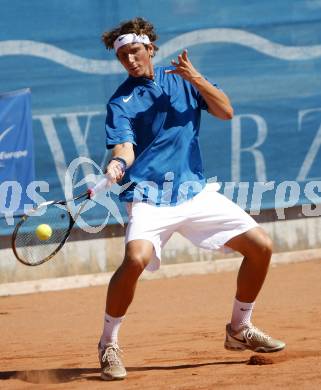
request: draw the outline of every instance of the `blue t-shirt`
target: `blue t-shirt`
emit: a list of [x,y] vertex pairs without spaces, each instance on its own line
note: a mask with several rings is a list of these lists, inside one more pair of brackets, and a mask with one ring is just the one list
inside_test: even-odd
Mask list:
[[120,200],[129,202],[145,200],[155,205],[176,205],[194,196],[202,190],[205,184],[199,144],[199,132],[201,113],[201,109],[207,109],[207,104],[194,86],[179,75],[165,73],[165,69],[173,69],[173,67],[155,67],[154,72],[154,80],[142,77],[137,78],[129,76],[110,99],[107,105],[106,130],[107,142],[107,148],[111,148],[115,145],[130,141],[134,146],[135,160],[132,166],[126,171],[122,184],[132,183],[125,191],[120,194]]

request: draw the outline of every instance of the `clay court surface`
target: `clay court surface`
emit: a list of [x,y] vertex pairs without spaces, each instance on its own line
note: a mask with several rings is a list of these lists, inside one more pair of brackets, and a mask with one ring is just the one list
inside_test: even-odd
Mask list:
[[135,300],[128,313],[120,334],[125,363],[128,369],[128,379],[120,382],[104,382],[100,380],[97,358],[96,346],[102,327],[105,292],[105,287],[97,287],[1,298],[0,320],[1,348],[0,389],[217,389],[321,389],[321,261],[279,266],[271,269],[267,280],[256,306],[253,322],[271,334],[288,342],[286,350],[278,353],[263,355],[272,360],[273,364],[263,365],[247,365],[252,352],[230,352],[223,349],[225,323],[229,319],[236,275],[232,272],[139,282]]

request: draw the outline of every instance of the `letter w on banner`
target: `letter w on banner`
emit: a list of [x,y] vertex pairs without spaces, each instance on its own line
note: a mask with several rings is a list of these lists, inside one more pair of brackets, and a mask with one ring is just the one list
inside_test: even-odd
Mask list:
[[0,92],[0,218],[23,212],[23,205],[28,202],[26,191],[28,184],[34,180],[34,165],[33,142],[32,126],[31,103],[31,93],[30,88],[2,94]]

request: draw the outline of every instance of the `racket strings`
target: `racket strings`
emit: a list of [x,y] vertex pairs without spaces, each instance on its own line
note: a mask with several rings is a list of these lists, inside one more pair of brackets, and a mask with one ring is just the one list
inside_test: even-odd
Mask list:
[[[27,218],[23,222],[19,227],[16,233],[15,242],[15,249],[19,258],[25,263],[33,265],[40,264],[48,259],[58,250],[65,240],[70,230],[70,216],[66,208],[53,204],[41,209],[37,210],[37,213],[32,214]],[[41,237],[41,235],[37,234],[37,227],[43,224],[48,225],[52,232],[48,237]]]

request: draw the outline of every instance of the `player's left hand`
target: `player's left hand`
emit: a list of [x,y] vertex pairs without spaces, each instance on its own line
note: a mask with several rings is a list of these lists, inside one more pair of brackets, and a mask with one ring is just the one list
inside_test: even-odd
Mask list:
[[165,73],[168,73],[177,74],[184,78],[186,80],[190,82],[192,82],[194,78],[199,78],[203,76],[194,68],[194,67],[188,57],[187,50],[188,49],[184,49],[182,53],[183,54],[178,55],[177,61],[173,60],[171,60],[171,64],[176,68],[172,70],[166,70]]

